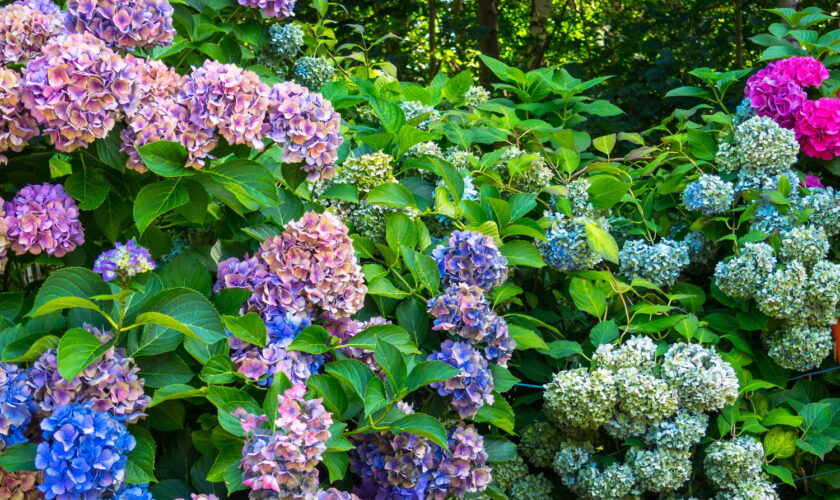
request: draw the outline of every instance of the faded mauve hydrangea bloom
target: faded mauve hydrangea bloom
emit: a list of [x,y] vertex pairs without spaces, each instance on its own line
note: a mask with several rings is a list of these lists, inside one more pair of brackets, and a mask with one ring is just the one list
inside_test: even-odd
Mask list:
[[63,16],[45,13],[33,7],[16,3],[0,9],[0,63],[5,64],[23,63],[39,54],[43,46],[53,37],[63,33],[65,29]]
[[806,102],[801,108],[794,128],[797,139],[800,143],[804,152],[811,157],[827,160],[840,156],[840,98],[822,98],[817,100]]
[[8,363],[0,363],[0,451],[12,445],[28,441],[23,433],[31,420],[33,412],[38,408],[33,397],[32,379],[28,371],[14,364]]
[[11,201],[7,201],[4,206],[5,212],[4,222],[8,229],[7,236],[12,250],[18,255],[29,252],[36,255],[42,252],[52,256],[62,257],[84,243],[84,230],[78,219],[79,210],[74,200],[64,192],[63,186],[46,183],[39,185],[28,185],[21,189]]
[[38,122],[43,125],[45,134],[49,135],[57,150],[68,152],[87,146],[95,140],[105,138],[116,123],[122,105],[130,102],[133,94],[131,81],[127,76],[127,64],[121,57],[105,46],[103,42],[88,34],[74,34],[55,38],[44,47],[41,55],[31,60],[24,70],[24,85],[22,101]]
[[[19,74],[11,69],[0,68],[0,153],[11,150],[17,152],[22,151],[31,139],[39,135],[40,131],[37,122],[24,107],[20,99],[22,88],[22,82]],[[4,155],[0,154],[0,164],[5,163],[7,159]]]
[[38,486],[48,500],[94,500],[100,498],[101,492],[124,481],[128,453],[135,447],[136,441],[123,424],[109,414],[95,411],[88,405],[71,404],[60,407],[50,416],[41,422],[44,442],[38,445],[35,463],[37,469],[44,471],[44,482]]
[[484,404],[492,404],[494,400],[492,393],[494,384],[486,359],[475,349],[466,343],[447,340],[441,346],[441,351],[434,351],[428,356],[429,360],[441,361],[459,369],[460,373],[445,381],[432,383],[430,387],[437,390],[441,396],[451,396],[451,403],[462,419],[475,415]]
[[66,6],[68,13],[68,24],[72,30],[82,33],[87,32],[93,34],[109,45],[124,49],[144,48],[149,49],[159,45],[167,45],[171,43],[175,34],[175,30],[172,24],[173,9],[168,0],[68,0]]
[[[125,128],[120,132],[121,142],[120,151],[129,155],[125,167],[142,173],[148,170],[137,149],[141,146],[158,141],[165,141],[180,142],[179,128],[186,116],[185,109],[170,98],[161,98],[141,106],[128,118]],[[194,155],[195,150],[189,152]],[[190,166],[197,166],[193,162]]]
[[437,262],[442,279],[442,284],[446,287],[458,284],[473,285],[487,291],[507,280],[508,270],[508,261],[500,252],[492,237],[474,231],[454,231],[450,237],[446,247],[442,246],[437,247],[432,254]]
[[114,249],[103,252],[97,259],[93,267],[93,271],[102,275],[104,281],[110,281],[119,276],[126,277],[132,277],[155,269],[156,265],[150,254],[148,249],[140,246],[133,239],[124,244],[117,242]]
[[294,16],[294,9],[296,0],[238,0],[239,4],[248,7],[260,9],[266,17],[278,19],[283,19]]
[[248,436],[245,443],[241,465],[243,472],[243,483],[251,489],[251,498],[310,498],[316,491],[318,483],[318,472],[317,468],[327,448],[325,443],[331,436],[329,429],[333,422],[331,413],[326,410],[319,399],[307,400],[303,399],[306,389],[304,384],[295,384],[278,397],[277,417],[274,422],[274,433],[262,425],[267,418],[253,415],[240,408],[234,415],[239,417]]
[[259,256],[283,285],[305,299],[304,309],[300,310],[298,304],[290,304],[289,312],[323,312],[335,317],[351,316],[361,308],[367,291],[361,269],[354,254],[354,249],[346,226],[332,214],[308,212],[301,219],[289,223],[282,234],[264,241],[260,249]]
[[292,163],[304,162],[302,169],[308,173],[307,180],[312,181],[331,178],[334,174],[338,149],[344,140],[339,132],[341,117],[334,109],[331,103],[320,94],[308,92],[306,88],[293,83],[283,82],[272,86],[270,97],[271,103],[266,118],[266,135],[284,148],[283,160]]
[[[338,338],[342,344],[346,344],[355,336],[370,326],[390,324],[391,322],[382,317],[374,317],[365,322],[345,317],[343,318],[332,318],[327,316],[322,318],[322,325],[327,329],[331,336]],[[357,347],[342,347],[340,352],[349,358],[363,362],[376,374],[381,378],[385,379],[385,374],[375,359],[375,355],[373,351],[364,349]]]
[[131,102],[123,108],[127,116],[131,117],[138,113],[143,107],[149,105],[153,106],[165,99],[173,98],[180,89],[184,78],[161,61],[139,58],[129,54],[124,59],[128,66],[126,72],[132,81],[133,89],[133,94]]
[[811,57],[799,56],[801,57],[792,57],[775,61],[769,64],[766,69],[774,73],[784,75],[803,87],[819,87],[823,81],[829,78],[830,74],[823,63]]
[[7,500],[37,500],[43,498],[43,496],[36,486],[41,482],[43,476],[41,472],[31,471],[19,471],[11,473],[0,467],[0,498]]
[[[69,382],[58,374],[57,349],[50,349],[44,352],[32,368],[32,380],[37,389],[36,393],[40,410],[48,414],[68,404],[88,404],[96,412],[107,412],[122,421],[133,423],[145,416],[144,411],[151,399],[144,394],[144,380],[138,376],[140,369],[131,357],[128,357],[124,348],[111,347],[103,355],[80,372],[78,376]],[[85,329],[89,330],[103,343],[109,341],[113,335],[86,325]]]
[[774,71],[771,67],[767,67],[750,77],[746,84],[745,94],[750,100],[751,106],[755,109],[758,116],[768,116],[784,128],[792,129],[796,121],[796,115],[800,108],[807,100],[807,95],[797,82],[785,75]]

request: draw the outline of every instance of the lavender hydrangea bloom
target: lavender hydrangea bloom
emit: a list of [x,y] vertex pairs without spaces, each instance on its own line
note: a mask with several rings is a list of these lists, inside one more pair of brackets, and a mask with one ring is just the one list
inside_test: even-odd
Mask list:
[[124,480],[128,453],[135,447],[136,441],[123,424],[109,414],[95,411],[89,405],[71,404],[57,408],[55,412],[41,422],[44,442],[38,445],[35,463],[37,469],[44,471],[44,482],[39,487],[48,500],[93,500],[99,498],[100,492],[120,483]]
[[5,212],[4,223],[8,229],[7,236],[12,250],[18,255],[29,252],[36,255],[42,252],[55,257],[62,257],[84,243],[84,230],[78,219],[79,210],[73,198],[66,194],[62,186],[46,183],[38,185],[28,185],[21,189],[12,200],[5,203],[4,208]]
[[[382,317],[374,317],[365,322],[349,318],[338,318],[324,317],[321,324],[327,329],[331,336],[338,338],[343,343],[347,343],[356,335],[370,326],[390,324],[391,322]],[[349,358],[364,362],[373,373],[377,374],[380,378],[385,379],[385,374],[375,359],[375,355],[373,351],[355,347],[343,347],[339,351]]]
[[31,377],[27,371],[17,365],[8,363],[0,363],[0,450],[17,443],[27,442],[23,432],[31,421],[33,412],[38,408],[33,398],[33,391]]
[[[143,173],[149,170],[141,158],[138,150],[140,146],[158,141],[165,141],[180,142],[181,138],[179,131],[186,112],[183,107],[178,104],[172,99],[158,99],[138,108],[126,123],[126,127],[120,132],[121,142],[120,151],[128,154],[127,168]],[[205,134],[202,143],[207,144],[212,143],[210,134]],[[190,153],[195,154],[195,147]],[[196,166],[193,162],[190,166]]]
[[52,37],[62,34],[65,30],[63,16],[43,12],[31,6],[18,3],[15,3],[0,9],[0,63],[5,64],[23,63],[39,54],[42,48]]
[[284,147],[283,161],[293,163],[304,162],[302,169],[308,173],[307,180],[312,181],[332,178],[336,168],[335,164],[339,146],[344,142],[339,130],[341,117],[334,109],[331,103],[320,94],[310,92],[302,86],[287,81],[272,86],[270,97],[271,103],[267,114],[265,127],[267,136]]
[[155,261],[152,259],[148,249],[140,246],[133,239],[124,244],[117,242],[114,249],[103,252],[96,260],[93,267],[93,271],[102,275],[104,281],[110,281],[119,276],[126,277],[132,277],[142,273],[154,270],[156,266]]
[[[37,122],[25,108],[20,99],[20,94],[22,90],[22,82],[18,72],[0,67],[0,153],[11,151],[19,152],[23,150],[31,139],[38,136],[40,132]],[[6,163],[6,157],[0,154],[0,163]]]
[[66,4],[68,15],[68,24],[72,30],[80,33],[87,32],[94,35],[109,45],[124,49],[142,48],[147,49],[168,45],[172,42],[175,32],[172,22],[174,11],[168,0],[134,0],[130,1],[110,0],[68,0]]
[[294,9],[296,0],[238,0],[239,4],[247,7],[260,9],[266,17],[278,19],[283,19],[294,16]]
[[462,418],[473,416],[483,404],[492,404],[494,400],[492,393],[493,389],[493,379],[488,367],[487,360],[475,349],[466,343],[447,340],[441,345],[441,350],[432,352],[427,359],[441,361],[461,370],[461,373],[445,381],[431,384],[432,388],[437,390],[441,396],[452,396],[452,404]]
[[508,270],[508,261],[500,252],[492,237],[477,232],[467,231],[455,231],[451,235],[447,247],[439,246],[433,252],[433,256],[437,262],[441,274],[443,286],[448,287],[452,285],[461,284],[473,285],[487,291],[507,280]]
[[58,5],[50,0],[17,0],[11,5],[22,5],[46,14],[64,16],[65,14]]
[[[87,403],[94,411],[109,413],[119,420],[134,423],[144,416],[150,399],[144,392],[144,380],[138,376],[140,369],[131,357],[128,357],[124,348],[112,347],[98,359],[85,368],[73,380],[67,381],[58,374],[57,349],[50,349],[44,352],[34,364],[31,371],[33,381],[40,410],[45,413],[55,412],[66,405]],[[113,338],[111,334],[86,325],[85,327],[103,343]]]
[[218,263],[217,280],[213,288],[213,292],[217,293],[224,289],[233,288],[240,288],[252,291],[268,276],[269,272],[265,263],[255,257],[248,258],[246,254],[245,260],[240,260],[236,258],[230,258]]
[[274,433],[260,425],[267,419],[249,414],[240,408],[234,415],[240,418],[248,437],[245,443],[241,465],[243,472],[243,483],[251,489],[251,498],[310,498],[304,495],[314,494],[318,483],[318,473],[317,466],[327,448],[325,443],[331,436],[329,429],[333,422],[332,414],[325,409],[320,399],[303,400],[307,388],[302,384],[295,384],[278,397],[277,417],[274,422]]
[[44,46],[41,55],[31,60],[24,70],[24,87],[22,95],[22,102],[44,129],[58,150],[68,152],[87,146],[95,140],[105,138],[115,125],[122,104],[130,103],[133,93],[132,86],[127,74],[128,64],[100,40],[88,34],[73,34],[54,38]]
[[496,361],[500,366],[505,366],[516,346],[514,339],[510,336],[506,322],[493,312],[484,296],[483,290],[478,287],[461,284],[448,288],[444,295],[429,300],[428,305],[429,311],[435,318],[433,329],[448,331],[458,335],[477,346],[485,348],[485,353],[489,361]]

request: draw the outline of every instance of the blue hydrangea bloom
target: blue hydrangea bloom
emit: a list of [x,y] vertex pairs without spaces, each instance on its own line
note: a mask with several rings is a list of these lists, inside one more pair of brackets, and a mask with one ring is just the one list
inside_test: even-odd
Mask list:
[[689,249],[684,243],[663,238],[659,243],[650,244],[642,240],[630,240],[625,242],[619,254],[620,268],[620,274],[630,278],[640,278],[648,281],[658,286],[673,285],[684,269],[690,264]]
[[[602,256],[589,244],[583,219],[572,219],[560,213],[549,213],[545,216],[553,222],[546,232],[547,241],[537,241],[536,246],[549,266],[562,272],[592,269],[603,260]],[[607,219],[600,217],[589,221],[608,231],[610,226]]]
[[26,441],[23,432],[31,421],[33,412],[37,410],[33,395],[33,387],[29,372],[14,364],[6,363],[0,363],[0,450],[12,445]]
[[504,282],[507,278],[508,272],[508,261],[500,252],[492,237],[474,231],[454,231],[451,236],[446,247],[440,246],[435,249],[432,255],[436,260],[442,279],[442,285],[447,288],[451,286],[460,284],[473,285],[488,291]]
[[292,71],[295,82],[305,87],[311,91],[316,92],[322,87],[332,80],[335,70],[333,64],[327,59],[323,57],[307,57],[300,57],[295,63]]
[[38,445],[35,463],[37,469],[44,471],[43,483],[38,486],[48,500],[93,500],[100,497],[100,493],[120,484],[124,480],[128,452],[134,449],[136,442],[123,423],[107,413],[96,412],[89,405],[71,404],[56,408],[53,414],[41,422],[44,441]]
[[737,126],[755,116],[755,110],[751,107],[750,98],[746,98],[736,107],[736,114],[733,118],[733,126]]
[[483,404],[492,404],[494,399],[492,393],[494,385],[492,375],[489,369],[487,361],[478,351],[467,343],[447,340],[441,346],[441,350],[432,352],[427,359],[441,361],[461,370],[461,373],[445,381],[432,383],[431,387],[437,390],[441,396],[452,396],[452,405],[463,419],[475,415]]
[[696,181],[687,185],[682,195],[683,204],[690,210],[699,211],[705,215],[716,215],[727,211],[732,207],[734,200],[734,187],[729,183],[724,181],[719,177],[715,175],[703,174]]
[[110,498],[113,500],[155,500],[154,498],[148,489],[148,484],[135,485],[129,484],[124,484],[117,489]]
[[304,36],[303,29],[297,24],[290,23],[288,24],[278,24],[272,25],[269,29],[269,49],[278,57],[282,59],[290,59],[296,55],[300,50],[304,43]]

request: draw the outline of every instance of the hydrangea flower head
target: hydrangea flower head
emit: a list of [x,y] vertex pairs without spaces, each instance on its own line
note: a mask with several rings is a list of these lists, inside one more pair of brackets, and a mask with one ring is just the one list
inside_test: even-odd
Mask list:
[[840,156],[840,98],[822,98],[817,100],[807,102],[801,107],[794,129],[804,152],[811,157],[827,160]]
[[33,392],[31,377],[28,371],[15,364],[7,363],[0,363],[0,451],[14,444],[28,441],[23,433],[31,421],[33,412],[38,408],[33,397]]
[[[18,73],[10,69],[0,68],[0,153],[11,150],[17,152],[22,151],[32,139],[40,134],[38,123],[25,108],[19,97],[22,91],[22,81]],[[0,163],[5,163],[6,159],[4,155],[0,154]]]
[[590,462],[595,454],[595,450],[593,446],[590,442],[579,442],[561,441],[557,451],[551,463],[551,467],[560,477],[564,485],[571,487],[576,481],[576,477],[579,471]]
[[286,23],[284,24],[274,24],[269,27],[269,50],[277,57],[283,59],[291,59],[300,51],[304,44],[304,35],[303,30],[300,25],[293,23]]
[[794,131],[783,128],[769,117],[757,116],[744,121],[736,127],[734,138],[734,144],[722,143],[718,153],[717,160],[721,167],[727,170],[745,169],[745,175],[750,177],[765,176],[769,174],[775,174],[788,170],[796,162],[800,147]]
[[739,255],[726,262],[722,261],[717,264],[714,275],[717,286],[727,295],[738,298],[750,298],[760,289],[773,271],[777,263],[772,247],[764,243],[757,243],[747,242]]
[[24,71],[24,86],[21,100],[38,123],[44,126],[44,130],[58,150],[68,152],[87,146],[95,140],[105,138],[115,125],[122,105],[130,102],[133,94],[131,81],[127,76],[128,64],[100,40],[89,34],[72,34],[65,36],[52,38],[43,48],[40,55],[30,60]]
[[450,237],[447,246],[439,246],[434,250],[432,255],[436,260],[442,279],[443,287],[459,284],[473,285],[487,291],[501,284],[507,279],[508,271],[508,261],[501,253],[492,237],[474,231],[454,231]]
[[781,237],[782,239],[780,253],[783,259],[790,260],[798,260],[807,265],[812,265],[827,255],[830,249],[829,240],[822,227],[794,227],[789,230],[782,233]]
[[79,33],[88,32],[112,46],[129,50],[137,48],[149,49],[170,44],[174,38],[175,32],[172,22],[174,11],[168,0],[135,0],[129,1],[107,0],[68,0],[66,6],[71,29]]
[[181,88],[184,78],[174,70],[161,61],[139,58],[129,54],[123,58],[128,65],[128,71],[134,87],[134,94],[133,99],[128,106],[124,106],[124,110],[127,117],[131,118],[146,106],[155,106],[164,101],[175,97]]
[[518,450],[528,462],[537,467],[543,468],[547,467],[551,464],[557,448],[556,444],[561,438],[560,432],[555,426],[550,423],[542,421],[538,421],[533,423],[522,429],[520,436],[520,442]]
[[490,98],[490,92],[482,86],[476,86],[474,85],[469,88],[464,95],[464,106],[470,108],[475,108],[487,102]]
[[260,9],[266,17],[278,19],[283,19],[294,16],[294,9],[296,0],[238,0],[238,3],[243,6]]
[[716,441],[709,445],[706,451],[706,456],[703,463],[707,479],[715,486],[720,489],[735,493],[745,489],[752,484],[761,481],[763,477],[763,465],[765,454],[763,445],[750,436],[740,436],[728,441]]
[[252,291],[269,276],[268,266],[262,261],[255,257],[247,258],[247,254],[245,260],[240,260],[236,258],[230,258],[223,261],[219,262],[217,272],[217,280],[213,288],[213,292],[217,293],[224,289],[233,288],[240,288]]
[[[158,141],[181,142],[182,136],[181,129],[186,118],[186,109],[171,98],[157,98],[137,108],[127,120],[125,128],[120,132],[121,142],[120,151],[128,154],[127,168],[143,173],[149,171],[139,154],[138,147]],[[188,166],[199,167],[204,160],[200,159],[209,152],[204,145],[209,147],[213,142],[210,133],[205,130],[205,138],[203,146],[188,148],[189,155]]]
[[132,277],[155,269],[156,265],[150,254],[148,249],[140,246],[133,239],[124,244],[117,242],[114,249],[103,252],[97,259],[93,267],[93,271],[102,275],[104,281],[110,281],[119,276],[126,277]]
[[[440,113],[431,106],[426,106],[420,101],[411,100],[413,101],[403,101],[398,104],[403,112],[407,121],[411,122],[414,119],[425,115],[425,117],[417,126],[422,130],[428,130],[429,125],[436,121],[440,120]],[[420,143],[423,144],[433,144],[439,152],[440,150],[435,143]],[[440,154],[433,154],[429,152],[430,155],[443,157],[442,153]],[[420,154],[415,155],[420,157]]]
[[636,479],[630,466],[619,462],[615,462],[603,469],[594,464],[581,470],[578,475],[577,481],[573,486],[573,491],[587,500],[594,500],[613,499],[618,500],[629,496],[635,485]]
[[781,367],[792,370],[802,372],[814,369],[820,366],[823,360],[830,355],[834,347],[830,328],[826,326],[814,326],[785,322],[780,330],[770,335],[763,336],[764,343],[768,351],[768,355]]
[[823,81],[830,77],[830,73],[822,62],[808,56],[797,56],[775,61],[769,64],[766,69],[774,73],[784,75],[803,87],[819,87]]
[[551,500],[556,498],[553,494],[553,484],[543,473],[536,474],[528,474],[512,485],[509,490],[509,498],[540,500]]
[[807,94],[795,80],[784,74],[775,72],[771,66],[763,69],[748,79],[744,94],[750,99],[751,106],[755,109],[758,116],[771,118],[784,128],[792,129],[796,121],[796,114],[807,101]]
[[44,497],[37,488],[42,479],[42,473],[34,471],[18,471],[11,473],[0,467],[0,498],[11,500],[37,500]]
[[39,254],[43,252],[54,257],[62,257],[84,243],[84,233],[82,225],[78,219],[80,211],[74,200],[64,190],[63,186],[46,183],[38,185],[29,185],[24,187],[9,201],[4,204],[5,214],[4,223],[8,229],[7,236],[12,250],[18,255],[26,253]]
[[830,186],[823,189],[811,189],[809,193],[794,201],[794,208],[801,211],[812,210],[813,212],[808,222],[809,224],[822,227],[828,235],[834,235],[840,232],[840,193],[834,188]]
[[331,178],[334,174],[338,149],[343,140],[339,130],[341,117],[334,109],[331,103],[320,94],[310,92],[305,88],[294,83],[284,82],[273,85],[271,90],[269,110],[266,116],[266,135],[284,148],[283,160],[292,163],[304,162],[302,169],[308,173],[307,180],[312,181]]
[[22,5],[43,13],[54,15],[64,15],[63,11],[57,4],[50,0],[17,0],[11,4],[14,5]]
[[689,251],[685,244],[668,239],[663,239],[655,244],[650,244],[643,240],[627,240],[619,251],[620,273],[630,278],[640,278],[648,281],[658,286],[669,286],[674,284],[684,269],[690,264]]
[[691,453],[687,451],[666,449],[644,450],[634,448],[628,451],[627,462],[632,469],[639,489],[644,491],[664,493],[679,489],[690,479],[692,470]]
[[633,336],[620,344],[602,344],[598,346],[592,358],[592,363],[597,367],[615,371],[624,368],[635,368],[641,370],[653,370],[655,363],[656,345],[650,337],[644,336]]
[[679,403],[679,397],[677,393],[669,388],[668,383],[653,374],[634,368],[620,368],[615,375],[617,394],[617,411],[626,415],[628,419],[638,423],[649,424],[672,416],[677,410]]
[[708,414],[700,412],[691,413],[680,409],[672,418],[662,420],[651,427],[645,436],[646,444],[660,448],[687,451],[700,442],[705,435],[709,420]]
[[609,421],[612,416],[617,399],[616,381],[613,373],[609,370],[597,369],[591,372],[584,368],[578,368],[569,370],[562,370],[556,373],[551,381],[545,385],[544,402],[545,413],[552,421],[561,426],[570,426],[585,429],[596,429]]
[[661,377],[678,393],[681,407],[693,412],[702,411],[714,411],[733,403],[738,396],[739,382],[731,365],[725,361],[712,349],[708,349],[697,344],[675,343],[669,349],[663,358]]
[[106,497],[115,500],[155,500],[154,498],[148,489],[148,484],[142,484],[138,485],[124,483],[113,492]]
[[58,407],[54,413],[41,422],[44,441],[38,445],[35,463],[37,469],[44,471],[44,481],[39,487],[47,499],[68,500],[78,499],[91,500],[99,497],[99,493],[124,481],[128,453],[136,446],[136,441],[123,424],[108,413],[97,412],[88,405],[70,404]]
[[520,455],[516,453],[513,458],[507,461],[494,463],[492,470],[492,485],[503,491],[507,490],[519,480],[528,474],[528,466]]
[[42,12],[30,6],[19,3],[14,3],[0,9],[0,63],[5,65],[23,63],[39,54],[42,47],[53,37],[61,34],[65,31],[64,20],[60,15]]
[[729,183],[724,181],[716,175],[702,174],[698,180],[687,185],[682,194],[683,203],[688,209],[702,212],[705,215],[714,215],[722,213],[728,210],[732,207],[734,200],[734,187]]
[[493,404],[493,379],[486,360],[477,350],[466,343],[447,340],[441,345],[440,351],[433,351],[427,359],[441,361],[462,371],[446,381],[432,383],[431,387],[437,390],[441,396],[451,396],[451,403],[462,418],[473,416],[484,404]]
[[332,80],[335,73],[335,69],[333,63],[325,57],[315,57],[305,56],[297,59],[292,68],[292,73],[294,81],[312,91],[317,91]]
[[382,184],[389,183],[397,183],[392,167],[393,157],[381,152],[366,154],[359,157],[352,156],[347,158],[337,169],[335,176],[331,181],[335,183],[341,183],[353,185],[363,194]]

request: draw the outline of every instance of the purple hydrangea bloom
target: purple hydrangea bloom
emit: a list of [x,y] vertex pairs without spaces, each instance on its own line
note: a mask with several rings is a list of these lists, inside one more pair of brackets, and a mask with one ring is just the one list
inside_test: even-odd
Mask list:
[[312,181],[328,179],[334,176],[338,151],[343,139],[339,131],[341,117],[334,109],[331,102],[318,93],[312,93],[302,86],[288,82],[275,84],[271,89],[269,110],[266,116],[266,135],[284,148],[283,161],[293,163],[304,162],[302,169],[308,173],[307,180]]
[[17,0],[11,4],[14,5],[22,5],[46,14],[59,15],[63,15],[65,14],[58,5],[50,0]]
[[788,76],[774,71],[772,67],[767,67],[750,77],[745,88],[745,96],[750,99],[750,105],[755,109],[758,116],[768,116],[784,128],[792,129],[796,121],[796,115],[801,106],[807,101],[807,95],[800,85]]
[[[347,343],[356,335],[370,326],[390,324],[390,321],[382,317],[374,317],[365,322],[349,318],[338,318],[324,317],[321,324],[327,329],[331,336],[338,338],[343,343]],[[339,351],[349,358],[357,360],[366,364],[371,371],[384,380],[385,374],[375,359],[375,355],[373,351],[355,347],[343,347]]]
[[0,9],[0,63],[5,64],[24,63],[39,54],[42,48],[52,38],[65,32],[64,21],[62,15],[43,12],[32,6],[19,3],[15,3]]
[[[33,365],[31,372],[40,410],[48,414],[70,404],[89,404],[95,411],[108,413],[121,420],[131,423],[138,421],[142,416],[151,399],[144,392],[144,380],[138,376],[140,369],[131,357],[128,357],[124,348],[111,347],[102,356],[80,372],[73,380],[68,381],[59,375],[57,364],[57,349],[46,350]],[[103,344],[113,338],[111,334],[86,325],[85,328],[92,332]]]
[[[11,151],[19,152],[23,150],[31,139],[38,136],[40,132],[37,122],[25,108],[19,97],[22,91],[22,82],[18,73],[10,69],[0,68],[0,153]],[[6,163],[6,157],[0,154],[0,163]]]
[[507,280],[508,270],[508,261],[500,252],[492,237],[477,232],[467,231],[455,231],[451,234],[447,247],[439,246],[433,252],[433,256],[437,262],[442,278],[442,283],[444,287],[460,284],[473,285],[487,291]]
[[515,340],[511,337],[505,320],[494,313],[484,296],[483,290],[478,287],[462,284],[452,286],[441,296],[431,299],[428,303],[429,313],[435,317],[433,329],[447,331],[460,336],[474,345],[485,348],[485,353],[489,361],[496,361],[500,366],[505,366],[516,346]]
[[278,19],[283,19],[294,16],[294,9],[296,0],[238,0],[239,4],[247,7],[260,9],[266,17]]
[[72,34],[51,39],[43,48],[41,55],[30,60],[24,71],[24,87],[22,95],[22,102],[40,124],[44,125],[44,130],[58,150],[68,152],[87,146],[95,140],[105,138],[113,128],[123,105],[132,101],[133,87],[128,74],[128,65],[121,57],[105,46],[102,41],[88,34]]
[[110,281],[119,276],[123,278],[137,276],[135,275],[154,270],[156,266],[155,261],[152,259],[148,249],[140,246],[133,239],[124,244],[117,242],[114,249],[103,252],[96,260],[93,267],[93,271],[102,275],[104,281]]
[[0,450],[17,443],[27,442],[27,440],[23,433],[31,421],[33,412],[37,411],[37,406],[34,400],[31,376],[27,371],[17,365],[8,363],[0,363]]
[[78,219],[79,209],[72,197],[66,194],[62,186],[45,183],[38,185],[28,185],[21,189],[11,201],[7,201],[4,206],[5,213],[4,222],[7,228],[7,237],[10,243],[10,248],[18,255],[26,253],[39,254],[43,252],[56,257],[62,257],[84,243],[84,230]]
[[475,415],[483,404],[492,404],[494,400],[492,393],[494,385],[492,375],[488,367],[487,360],[474,348],[466,343],[447,340],[441,346],[441,350],[432,352],[427,359],[441,361],[461,370],[461,373],[445,381],[432,383],[431,387],[437,390],[441,396],[452,396],[451,403],[463,419]]
[[35,463],[37,469],[44,471],[44,482],[39,487],[48,500],[93,500],[99,498],[101,492],[121,483],[124,479],[128,453],[135,447],[136,442],[123,423],[108,414],[95,411],[89,405],[71,404],[58,407],[54,413],[41,422],[44,442],[38,445]]
[[[128,155],[127,168],[145,173],[148,169],[142,160],[138,150],[140,146],[158,141],[165,141],[180,142],[181,136],[179,129],[186,113],[183,107],[178,104],[172,99],[160,98],[147,103],[137,108],[133,115],[128,118],[125,128],[120,132],[121,142],[120,150]],[[205,143],[209,143],[211,139],[208,134],[205,139]]]
[[251,498],[309,498],[317,492],[318,478],[318,466],[327,448],[325,443],[331,436],[329,429],[333,422],[332,414],[325,409],[321,399],[305,400],[306,387],[302,384],[295,384],[278,397],[277,417],[273,423],[274,432],[260,425],[266,421],[266,417],[257,417],[240,408],[234,415],[239,417],[248,436],[245,443],[241,465],[243,472],[243,483],[251,490]]
[[68,0],[66,6],[68,13],[68,24],[72,30],[80,33],[87,32],[94,35],[109,45],[125,49],[143,48],[147,49],[170,44],[175,34],[172,19],[174,11],[168,0]]

